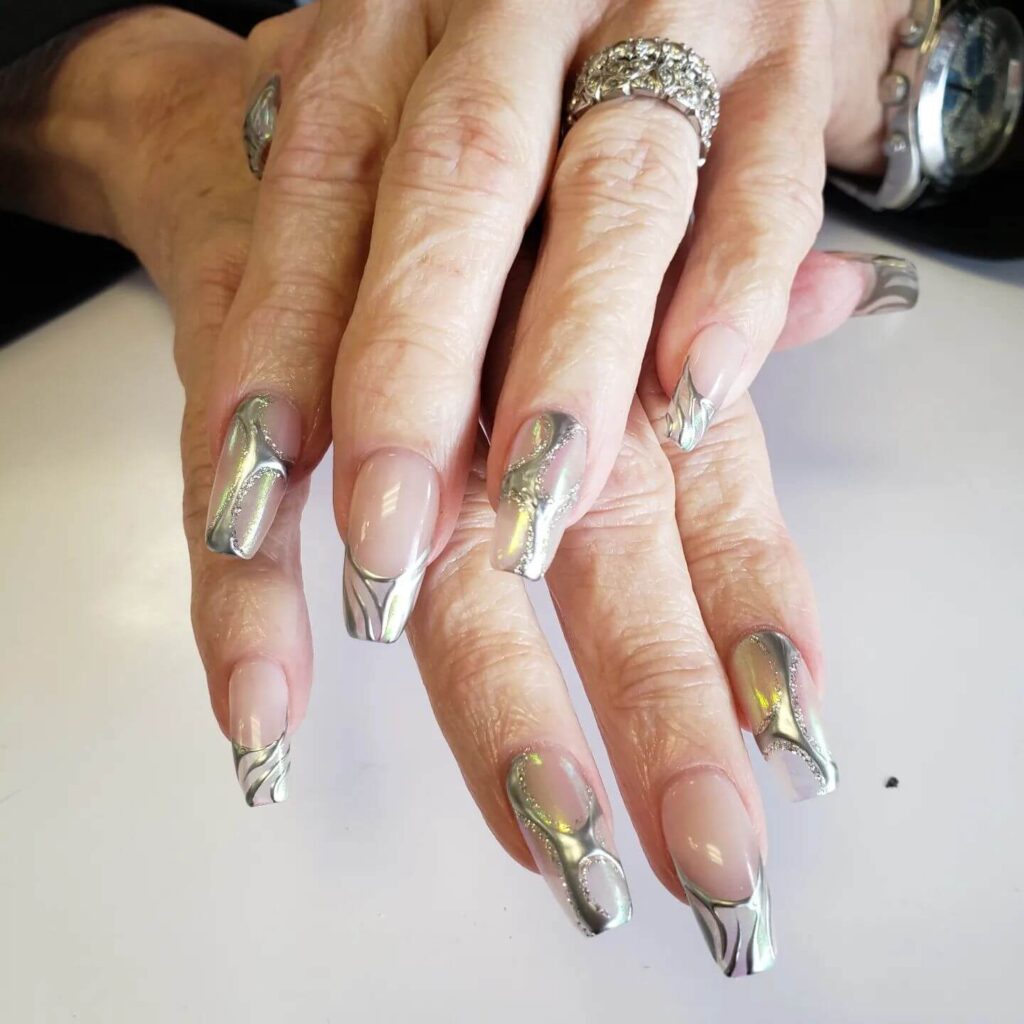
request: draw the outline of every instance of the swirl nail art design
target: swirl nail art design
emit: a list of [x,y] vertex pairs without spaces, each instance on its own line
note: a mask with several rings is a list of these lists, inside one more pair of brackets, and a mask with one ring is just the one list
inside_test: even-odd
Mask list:
[[397,577],[384,577],[373,574],[359,565],[348,549],[346,553],[343,584],[345,621],[349,635],[356,639],[387,643],[392,643],[400,637],[415,603],[425,573],[428,552],[424,552],[418,561]]
[[800,800],[831,793],[838,783],[838,771],[827,746],[813,684],[799,652],[786,635],[767,629],[750,635],[737,645],[731,661],[737,697],[745,711],[759,749],[767,760],[778,766],[795,799]]
[[547,412],[527,423],[517,436],[511,460],[502,480],[493,559],[495,567],[535,580],[542,576],[550,564],[564,529],[564,522],[578,500],[586,456],[586,430],[575,418],[565,413]]
[[666,414],[667,436],[686,452],[694,450],[706,434],[717,412],[716,406],[706,398],[699,394],[693,382],[688,361]]
[[678,876],[714,958],[727,977],[738,977],[760,973],[771,968],[776,958],[771,921],[770,894],[762,868],[759,872],[753,894],[747,900],[731,901],[717,899],[689,881],[677,867]]
[[585,935],[592,936],[627,923],[631,916],[631,901],[622,866],[604,832],[603,813],[599,802],[573,761],[563,755],[541,752],[527,752],[514,759],[507,774],[507,793],[521,830],[545,879],[570,918]]
[[284,801],[287,797],[287,774],[290,768],[290,745],[286,730],[277,740],[266,746],[254,749],[233,742],[232,746],[237,777],[248,805],[257,806]]
[[212,551],[246,559],[253,558],[268,531],[285,492],[291,461],[274,434],[272,423],[292,433],[291,421],[299,415],[286,401],[267,395],[254,395],[242,401],[237,408],[223,446],[212,491],[206,538],[207,547]]
[[276,122],[280,104],[281,81],[279,75],[274,75],[258,93],[248,109],[243,126],[243,138],[250,171],[258,179],[262,178],[276,128]]
[[848,262],[861,265],[865,270],[867,281],[864,293],[852,316],[863,317],[909,311],[917,305],[919,297],[919,277],[915,265],[906,259],[889,256],[849,252],[831,252],[830,255]]

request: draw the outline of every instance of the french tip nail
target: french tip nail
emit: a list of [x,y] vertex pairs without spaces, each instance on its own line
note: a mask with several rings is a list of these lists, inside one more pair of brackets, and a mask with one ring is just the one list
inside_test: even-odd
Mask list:
[[776,959],[770,909],[770,896],[756,832],[738,790],[725,772],[713,767],[699,766],[684,771],[668,786],[662,801],[661,815],[665,842],[677,875],[712,956],[724,973],[730,977],[759,973],[770,968]]
[[830,255],[849,263],[856,264],[863,268],[865,277],[865,289],[853,312],[853,317],[865,317],[912,311],[917,306],[920,292],[919,276],[915,264],[905,258],[883,255],[849,252],[831,252]]
[[748,635],[737,644],[730,660],[734,691],[752,729],[756,743],[790,799],[797,802],[827,795],[837,789],[838,768],[828,748],[816,689],[800,652],[786,635],[772,630],[762,630]]
[[236,408],[219,457],[212,490],[207,523],[206,544],[209,551],[250,560],[258,551],[269,530],[286,491],[288,476],[298,450],[301,425],[299,413],[288,400],[265,394],[256,394],[244,399]]
[[573,923],[586,937],[598,936],[626,924],[631,919],[632,905],[624,871],[611,843],[599,801],[572,758],[552,751],[529,751],[514,758],[506,776],[506,792],[522,834],[545,881]]
[[247,805],[254,807],[284,802],[288,796],[288,785],[287,776],[290,769],[290,743],[286,733],[282,733],[272,744],[259,748],[249,748],[237,743],[232,744],[236,774]]
[[692,378],[688,360],[670,403],[666,418],[666,436],[685,452],[691,452],[699,445],[712,423],[717,412],[716,406],[697,391]]
[[702,328],[691,343],[688,355],[671,401],[666,420],[667,436],[685,452],[693,451],[703,439],[717,414],[736,384],[750,353],[750,343],[739,331],[723,323],[713,323]]
[[502,481],[491,555],[492,567],[535,581],[541,579],[554,558],[565,527],[565,522],[578,500],[586,463],[587,435],[584,426],[570,414],[546,411],[526,422],[514,439]]
[[687,898],[713,958],[724,975],[730,978],[751,976],[768,972],[776,963],[776,953],[771,918],[771,900],[770,893],[763,869],[759,873],[753,892],[749,898],[739,901],[719,900],[688,882],[683,874],[678,874]]
[[384,577],[373,574],[358,564],[347,549],[343,577],[343,598],[345,623],[349,636],[358,640],[388,644],[393,643],[401,637],[416,601],[425,573],[427,557],[426,553],[406,571],[395,577]]
[[231,674],[228,686],[230,731],[236,776],[248,806],[258,806],[285,801],[288,795],[287,776],[290,769],[290,740],[288,734],[288,711],[289,693],[286,676],[281,666],[268,660],[254,659],[237,665]]

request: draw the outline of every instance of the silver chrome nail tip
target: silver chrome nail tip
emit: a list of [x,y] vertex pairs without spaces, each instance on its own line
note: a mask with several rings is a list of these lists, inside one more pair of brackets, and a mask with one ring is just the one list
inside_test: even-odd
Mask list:
[[568,445],[586,437],[586,430],[580,422],[570,415],[559,412],[547,412],[537,418],[545,423],[545,433],[530,453],[514,461],[507,469],[501,482],[500,501],[516,507],[522,519],[522,551],[516,562],[504,569],[532,581],[541,579],[552,561],[562,533],[562,523],[578,502],[580,490],[579,480],[556,497],[551,492],[558,484],[549,478],[549,472],[558,454]]
[[280,105],[281,79],[276,74],[271,77],[252,101],[246,114],[243,127],[243,135],[250,171],[258,179],[262,178],[276,128],[277,117]]
[[778,771],[780,778],[793,800],[800,801],[826,795],[834,791],[838,783],[838,769],[828,749],[820,716],[801,696],[798,677],[802,656],[790,639],[782,633],[768,630],[752,634],[740,643],[755,645],[771,669],[773,677],[771,686],[759,695],[759,704],[767,710],[759,724],[751,721],[756,743],[764,756]]
[[763,867],[759,871],[753,894],[745,900],[729,901],[716,899],[699,887],[690,882],[677,866],[677,874],[714,959],[727,977],[739,977],[757,974],[767,971],[774,965],[776,957],[771,918],[770,894]]
[[[250,560],[256,554],[269,524],[264,523],[277,487],[286,483],[291,464],[276,447],[263,425],[262,416],[267,407],[274,399],[267,395],[254,395],[242,401],[236,409],[225,442],[221,459],[231,459],[230,475],[218,493],[212,496],[206,536],[207,548],[213,552]],[[250,508],[243,517],[243,502],[255,488],[257,493]]]
[[909,311],[915,308],[919,299],[919,278],[916,266],[904,258],[881,255],[845,252],[835,252],[830,254],[851,262],[862,264],[873,271],[872,280],[854,311],[853,316],[862,317]]
[[399,639],[415,604],[426,569],[428,553],[424,553],[416,563],[398,577],[381,577],[359,566],[350,552],[346,550],[343,585],[344,616],[348,633],[353,638],[372,642],[391,643]]
[[287,774],[290,768],[290,743],[286,730],[276,741],[262,748],[249,748],[233,742],[232,746],[236,773],[247,804],[252,807],[281,802],[287,799]]
[[685,452],[692,452],[703,438],[713,422],[717,409],[715,405],[699,394],[694,385],[689,366],[687,362],[666,415],[667,437],[675,443]]
[[559,876],[567,912],[584,936],[593,937],[628,923],[632,915],[632,904],[623,868],[617,856],[603,844],[600,838],[603,814],[599,801],[590,787],[586,786],[587,815],[584,823],[574,830],[564,822],[558,822],[531,796],[524,769],[530,755],[529,751],[515,758],[508,771],[506,788],[511,805],[522,828],[529,831],[539,842]]

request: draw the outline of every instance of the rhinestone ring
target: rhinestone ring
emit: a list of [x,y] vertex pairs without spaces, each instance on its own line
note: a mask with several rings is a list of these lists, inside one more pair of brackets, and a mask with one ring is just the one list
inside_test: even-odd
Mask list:
[[248,109],[245,117],[243,136],[250,170],[257,179],[261,179],[272,143],[280,101],[280,76],[274,75],[258,93]]
[[612,45],[588,58],[576,80],[566,115],[566,125],[569,129],[590,109],[605,101],[635,97],[655,98],[668,103],[687,117],[700,138],[700,167],[705,162],[720,115],[720,92],[715,78],[707,62],[689,47],[663,38],[632,38]]

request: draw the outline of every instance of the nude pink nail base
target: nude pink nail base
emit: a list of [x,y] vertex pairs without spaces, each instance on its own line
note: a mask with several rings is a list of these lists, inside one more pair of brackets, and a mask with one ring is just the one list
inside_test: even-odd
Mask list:
[[372,454],[362,465],[355,481],[350,509],[343,587],[346,628],[353,638],[390,644],[400,637],[415,604],[426,568],[439,508],[439,480],[435,468],[423,457],[408,450],[386,449]]
[[282,802],[288,797],[287,776],[290,769],[290,742],[287,734],[289,693],[285,673],[279,664],[265,660],[253,660],[237,664],[229,680],[229,721],[236,774],[248,806],[257,806]]
[[715,961],[727,976],[736,977],[760,973],[771,968],[775,961],[769,892],[757,838],[742,800],[729,778],[717,769],[701,767],[684,772],[669,785],[662,802],[662,824],[666,843],[687,898]]

